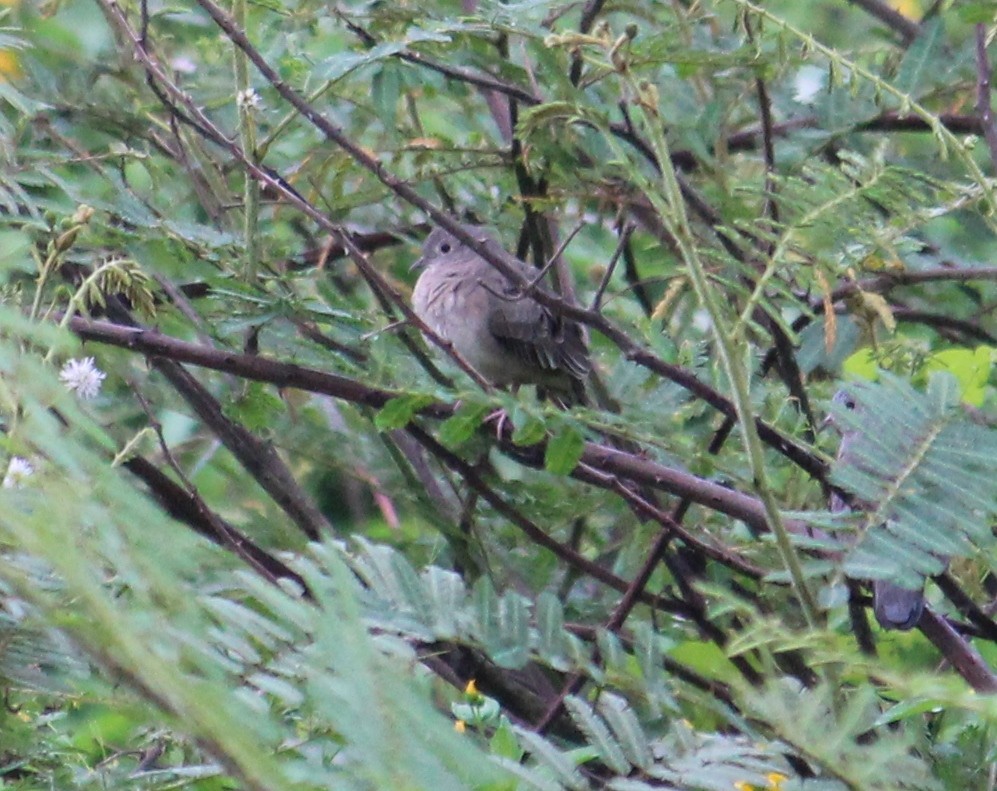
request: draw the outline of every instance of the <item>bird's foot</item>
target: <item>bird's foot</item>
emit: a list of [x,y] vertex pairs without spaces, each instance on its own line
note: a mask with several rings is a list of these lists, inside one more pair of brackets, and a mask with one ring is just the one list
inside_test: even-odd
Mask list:
[[487,424],[494,421],[496,438],[501,439],[504,433],[506,425],[509,421],[509,417],[504,409],[497,409],[486,417],[483,422]]

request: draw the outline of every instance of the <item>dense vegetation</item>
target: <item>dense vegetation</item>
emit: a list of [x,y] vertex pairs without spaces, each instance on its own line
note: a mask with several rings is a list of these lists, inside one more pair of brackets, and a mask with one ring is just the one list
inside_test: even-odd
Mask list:
[[[997,15],[992,2],[746,2],[312,2],[53,0],[7,6],[0,38],[0,411],[5,475],[0,493],[2,722],[0,776],[8,788],[377,789],[993,789],[997,780],[995,515],[997,292],[997,126],[990,107]],[[587,405],[562,409],[531,388],[495,389],[415,327],[408,304],[421,242],[434,225],[467,236],[468,224],[486,224],[519,259],[549,269],[548,309],[585,326],[594,365]],[[885,631],[870,615],[872,580],[924,588],[928,606],[915,630]],[[854,409],[831,400],[844,385]],[[842,434],[856,441],[836,464]]]

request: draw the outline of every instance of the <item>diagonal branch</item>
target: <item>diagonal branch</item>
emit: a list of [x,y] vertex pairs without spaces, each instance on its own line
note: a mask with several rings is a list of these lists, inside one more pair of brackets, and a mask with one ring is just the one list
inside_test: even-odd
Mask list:
[[975,27],[977,71],[977,104],[976,108],[988,147],[993,168],[997,169],[997,123],[994,116],[991,100],[991,69],[988,58],[986,41],[987,37],[986,26],[982,23],[978,23]]
[[[197,365],[254,380],[325,395],[379,409],[403,393],[369,386],[350,378],[255,355],[247,355],[186,342],[152,330],[74,316],[69,323],[69,328],[82,339],[129,349],[153,358]],[[586,467],[662,491],[675,494],[743,521],[754,529],[764,530],[766,524],[764,508],[759,500],[727,487],[635,455],[596,443],[586,442],[578,467],[573,474],[580,480],[597,483],[584,477]],[[512,441],[512,428],[506,427],[498,443],[503,452],[529,466],[543,469],[545,443],[523,448]],[[435,419],[446,419],[454,414],[454,406],[434,401],[421,408],[418,414]],[[790,529],[809,535],[811,531],[803,523],[790,521]],[[608,479],[601,485],[611,491],[615,484]],[[724,560],[721,552],[716,559]]]
[[917,37],[920,33],[920,26],[886,3],[881,0],[847,0],[852,4],[861,8],[901,36],[904,46],[909,46]]

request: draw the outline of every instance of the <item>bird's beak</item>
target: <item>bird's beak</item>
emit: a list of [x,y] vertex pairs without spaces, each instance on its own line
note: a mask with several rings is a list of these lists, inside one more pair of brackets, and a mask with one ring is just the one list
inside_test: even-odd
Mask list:
[[415,271],[423,269],[427,264],[427,260],[425,256],[423,256],[418,259],[410,266],[409,271]]

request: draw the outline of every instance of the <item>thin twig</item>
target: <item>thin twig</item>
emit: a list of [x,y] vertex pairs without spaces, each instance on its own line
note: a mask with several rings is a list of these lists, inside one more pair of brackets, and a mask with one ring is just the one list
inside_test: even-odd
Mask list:
[[[580,33],[585,34],[590,32],[604,4],[605,0],[588,0],[583,8],[579,26]],[[569,73],[569,78],[573,86],[578,86],[581,76],[583,62],[580,50],[572,55],[572,61]]]
[[[628,587],[627,582],[603,567],[550,537],[547,533],[503,500],[484,480],[474,466],[447,449],[420,427],[411,424],[405,429],[412,437],[443,463],[463,478],[465,482],[500,514],[524,533],[531,541],[548,550],[567,564],[582,571],[594,579],[619,592],[625,592]],[[686,614],[685,609],[673,600],[645,593],[640,596],[642,602],[665,611]]]
[[601,300],[607,288],[616,266],[621,255],[624,251],[636,227],[633,223],[627,223],[620,233],[617,245],[607,267],[593,298],[590,308],[591,311],[598,312],[601,310]]
[[997,124],[994,117],[991,101],[991,71],[987,54],[987,40],[986,26],[982,23],[978,23],[975,27],[976,41],[977,81],[977,105],[976,109],[983,129],[983,134],[988,146],[993,167],[997,170]]

